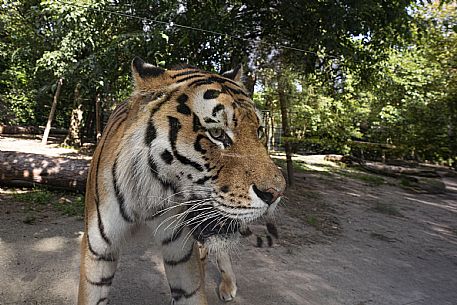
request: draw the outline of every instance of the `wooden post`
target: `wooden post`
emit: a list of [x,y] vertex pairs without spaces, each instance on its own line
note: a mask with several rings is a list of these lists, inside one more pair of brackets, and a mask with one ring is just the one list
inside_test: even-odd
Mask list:
[[55,113],[58,99],[60,95],[63,82],[63,78],[61,76],[57,82],[57,86],[56,91],[54,95],[53,101],[49,115],[46,127],[43,136],[42,140],[42,144],[46,145],[49,134],[51,128],[51,124],[54,118]]
[[96,129],[96,137],[97,143],[98,143],[101,137],[101,120],[100,103],[101,99],[100,97],[100,93],[97,93],[95,101],[95,111]]
[[78,82],[75,87],[74,94],[73,110],[72,111],[70,120],[70,124],[67,135],[64,141],[65,145],[72,146],[81,147],[82,143],[81,134],[81,129],[83,117],[83,109],[81,95],[81,83]]
[[283,132],[286,157],[287,167],[288,186],[291,187],[294,185],[294,171],[292,157],[292,146],[289,141],[291,134],[290,130],[290,126],[288,116],[288,106],[287,99],[284,86],[284,81],[283,77],[281,70],[278,75],[278,93],[280,105],[282,126]]

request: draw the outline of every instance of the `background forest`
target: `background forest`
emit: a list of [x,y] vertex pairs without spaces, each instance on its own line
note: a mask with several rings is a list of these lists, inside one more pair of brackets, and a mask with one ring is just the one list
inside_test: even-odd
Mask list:
[[264,110],[268,125],[269,145],[286,151],[347,153],[372,159],[399,158],[440,163],[457,166],[457,6],[455,1],[363,0],[256,1],[182,0],[153,1],[35,0],[3,0],[0,5],[0,125],[45,126],[53,99],[58,99],[53,127],[70,129],[66,144],[79,147],[85,141],[95,141],[114,106],[131,93],[130,62],[134,56],[139,56],[158,66],[169,67],[183,62],[216,72],[227,71],[241,62],[247,75],[246,83],[259,107]]

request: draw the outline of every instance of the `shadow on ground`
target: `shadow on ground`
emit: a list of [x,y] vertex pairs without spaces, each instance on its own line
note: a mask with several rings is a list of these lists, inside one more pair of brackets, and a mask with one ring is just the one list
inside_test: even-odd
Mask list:
[[[241,248],[232,256],[239,286],[237,300],[232,304],[341,305],[407,304],[422,305],[456,305],[457,295],[457,199],[454,193],[432,194],[417,193],[388,182],[377,185],[332,173],[326,174],[313,171],[297,173],[297,186],[287,193],[288,198],[277,217],[280,239],[272,248],[256,248],[251,240],[244,240]],[[84,223],[77,218],[51,213],[30,225],[23,223],[24,211],[9,195],[2,193],[0,199],[0,304],[74,304],[77,292],[80,236]],[[170,304],[170,298],[160,258],[147,234],[129,243],[125,249],[113,285],[110,304]],[[213,263],[208,270],[207,289],[210,304],[222,304],[216,296],[217,271]]]

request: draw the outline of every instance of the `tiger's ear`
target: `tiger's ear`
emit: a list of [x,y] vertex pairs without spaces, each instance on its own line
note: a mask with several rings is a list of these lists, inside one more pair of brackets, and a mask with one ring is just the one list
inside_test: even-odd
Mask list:
[[135,85],[138,89],[144,87],[149,84],[152,85],[156,82],[154,80],[160,80],[167,71],[164,69],[145,62],[144,60],[139,57],[135,57],[132,61],[131,67]]
[[238,64],[235,68],[229,71],[223,73],[222,76],[223,76],[232,80],[239,83],[242,83],[243,71],[242,65],[240,64]]

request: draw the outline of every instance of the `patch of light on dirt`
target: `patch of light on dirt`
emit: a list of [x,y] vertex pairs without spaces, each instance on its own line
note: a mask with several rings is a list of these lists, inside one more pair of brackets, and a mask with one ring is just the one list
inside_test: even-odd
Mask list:
[[65,239],[62,237],[53,237],[49,238],[44,238],[40,240],[33,246],[33,250],[41,252],[53,252],[58,251],[64,248],[65,244]]
[[[307,169],[314,171],[325,172],[329,172],[333,168],[339,168],[339,165],[333,162],[325,160],[326,155],[304,155],[294,154],[291,159],[296,162],[300,162],[304,163]],[[270,154],[271,158],[274,159],[286,160],[285,154],[280,152],[275,152]]]
[[457,207],[454,206],[444,205],[428,201],[420,200],[415,198],[409,197],[404,197],[408,200],[413,201],[435,207],[447,210],[453,212],[457,212]]
[[356,193],[346,192],[346,194],[356,197],[361,197],[361,195]]
[[32,192],[34,190],[25,190],[17,188],[0,188],[0,194],[16,194]]
[[0,237],[0,254],[1,252],[0,261],[0,265],[2,265],[3,266],[8,264],[14,257],[14,253],[13,249],[11,249],[6,242],[4,242]]

